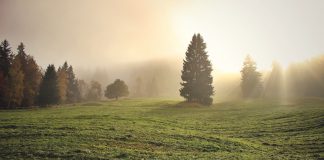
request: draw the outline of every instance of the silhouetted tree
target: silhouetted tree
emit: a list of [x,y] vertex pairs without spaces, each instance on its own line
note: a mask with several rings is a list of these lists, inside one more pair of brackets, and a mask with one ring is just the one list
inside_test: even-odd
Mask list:
[[102,88],[100,83],[96,81],[91,81],[91,84],[86,97],[87,97],[88,100],[93,100],[91,101],[99,100],[101,99],[102,93]]
[[7,105],[7,100],[8,88],[7,90],[9,78],[8,76],[9,74],[9,69],[11,64],[13,55],[10,48],[9,43],[7,40],[4,40],[0,45],[0,106],[2,107],[6,107]]
[[46,70],[41,83],[39,93],[39,104],[43,106],[45,105],[58,104],[59,100],[57,78],[56,70],[54,65],[49,65]]
[[243,67],[241,71],[241,86],[243,97],[244,98],[256,98],[260,96],[262,91],[261,74],[257,70],[256,64],[249,55],[245,58],[244,64],[243,62]]
[[67,102],[72,103],[78,102],[80,99],[80,93],[78,89],[78,86],[77,81],[75,77],[75,74],[74,74],[72,66],[70,65],[67,70],[68,83],[67,88]]
[[5,97],[6,93],[5,95],[6,91],[5,93],[7,86],[6,82],[7,80],[7,76],[6,78],[1,70],[0,73],[0,108],[7,106],[5,104]]
[[7,76],[9,72],[9,70],[13,56],[9,43],[7,40],[3,40],[5,41],[1,42],[0,49],[0,71],[5,75],[3,76]]
[[199,34],[194,34],[186,52],[186,57],[183,63],[183,68],[181,78],[183,82],[181,83],[182,87],[180,90],[180,95],[185,98],[189,102],[197,102],[206,105],[211,105],[213,100],[211,97],[214,93],[212,83],[214,78],[211,76],[212,68],[211,62],[208,60],[208,56],[206,50],[206,45],[201,35]]
[[23,99],[21,105],[24,107],[26,107],[34,105],[39,88],[39,86],[41,79],[41,72],[38,65],[37,64],[33,58],[25,53],[25,47],[23,43],[21,43],[18,47],[18,53],[16,57],[20,62],[21,64],[21,69],[24,75],[23,86],[24,86],[23,95]]
[[113,98],[115,98],[117,101],[119,97],[128,96],[129,94],[128,87],[125,83],[125,82],[119,79],[116,79],[113,83],[107,86],[105,92],[105,96],[110,99]]

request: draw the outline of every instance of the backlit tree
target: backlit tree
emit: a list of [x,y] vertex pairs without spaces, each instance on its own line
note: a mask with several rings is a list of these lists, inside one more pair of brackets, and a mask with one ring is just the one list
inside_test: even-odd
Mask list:
[[181,77],[182,81],[181,83],[182,87],[180,90],[180,95],[185,98],[189,102],[197,102],[206,105],[211,105],[213,100],[211,96],[214,94],[213,85],[212,87],[213,77],[211,76],[212,68],[211,63],[208,58],[207,52],[205,51],[206,45],[201,35],[199,34],[194,34],[186,52],[186,57],[183,63],[183,68]]

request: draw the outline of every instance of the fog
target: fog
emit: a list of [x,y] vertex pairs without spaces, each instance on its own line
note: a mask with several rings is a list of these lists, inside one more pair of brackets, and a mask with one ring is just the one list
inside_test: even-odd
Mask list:
[[[95,68],[89,69],[79,68],[75,71],[81,79],[88,81],[95,80],[101,83],[104,87],[113,82],[116,78],[123,79],[129,86],[130,92],[130,96],[160,97],[175,98],[179,97],[180,81],[181,81],[180,74],[182,67],[182,60],[178,61],[174,60],[157,60],[153,61],[150,61],[138,63],[132,63],[125,65],[117,65],[113,68]],[[157,84],[156,93],[153,95],[149,95],[149,93],[152,88],[152,82],[154,78]],[[140,89],[142,93],[141,95],[134,95],[138,84],[137,84],[136,80],[140,78],[141,80]]]
[[26,52],[34,56],[38,64],[44,69],[49,64],[61,65],[66,61],[74,67],[78,78],[88,81],[95,80],[99,81],[104,87],[118,78],[125,80],[133,96],[140,78],[142,96],[147,96],[153,82],[159,84],[155,96],[164,97],[179,97],[180,75],[185,52],[193,33],[201,33],[207,44],[207,50],[214,70],[213,74],[216,99],[223,99],[239,97],[240,83],[240,70],[245,56],[249,54],[256,60],[259,71],[263,73],[263,81],[266,86],[271,71],[272,61],[277,60],[285,70],[293,63],[303,62],[310,58],[324,53],[324,13],[324,1],[318,0],[272,0],[267,1],[245,0],[217,0],[213,1],[179,0],[175,1],[171,0],[160,1],[144,0],[137,1],[129,0],[55,0],[0,0],[0,38],[9,40],[14,51],[19,42],[23,42],[26,46]]
[[276,60],[286,67],[292,62],[301,60],[323,53],[324,35],[323,29],[324,25],[324,2],[320,0],[271,0],[267,1],[243,0],[219,0],[202,2],[194,0],[185,1],[181,0],[175,1],[141,0],[137,1],[129,0],[116,1],[112,0],[54,0],[0,0],[0,38],[9,40],[13,46],[17,46],[20,41],[24,42],[28,53],[33,55],[41,66],[45,67],[51,63],[58,65],[67,60],[76,67],[87,68],[112,68],[116,65],[131,63],[139,63],[151,60],[171,59],[183,59],[186,48],[191,38],[194,33],[201,33],[207,44],[207,48],[215,70],[227,72],[238,72],[246,54],[250,54],[258,63],[261,69],[270,69],[272,61]]

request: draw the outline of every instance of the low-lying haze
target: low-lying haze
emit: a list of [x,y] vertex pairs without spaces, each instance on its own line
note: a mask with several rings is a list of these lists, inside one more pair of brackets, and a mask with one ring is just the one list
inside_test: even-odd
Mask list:
[[44,67],[50,63],[61,64],[66,60],[78,68],[112,68],[130,63],[138,63],[157,60],[182,60],[187,46],[193,33],[201,33],[205,39],[212,63],[216,71],[223,72],[238,72],[246,54],[250,54],[257,62],[261,69],[269,69],[273,60],[277,60],[285,66],[294,61],[299,61],[315,55],[324,53],[324,13],[324,1],[318,0],[271,0],[266,1],[250,0],[215,0],[211,1],[183,0],[174,1],[142,0],[138,1],[128,0],[54,0],[0,0],[0,39],[9,39],[14,49],[20,41],[25,42],[28,53],[34,56],[40,65]]

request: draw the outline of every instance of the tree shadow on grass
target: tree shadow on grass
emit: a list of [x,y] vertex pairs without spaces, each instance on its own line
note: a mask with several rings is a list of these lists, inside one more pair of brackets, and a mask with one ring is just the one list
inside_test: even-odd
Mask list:
[[202,105],[198,103],[179,102],[177,103],[173,103],[155,104],[159,106],[156,106],[150,110],[144,113],[142,113],[146,116],[158,115],[163,116],[182,115],[188,114],[189,115],[197,111],[197,110],[202,111],[206,110],[207,111],[211,109],[210,107]]

